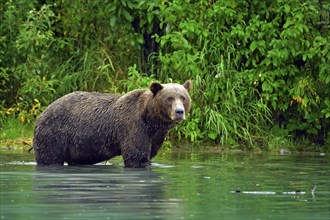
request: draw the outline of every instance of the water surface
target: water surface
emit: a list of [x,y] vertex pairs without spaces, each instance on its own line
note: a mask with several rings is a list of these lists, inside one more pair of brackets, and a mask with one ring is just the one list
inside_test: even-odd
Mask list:
[[[241,153],[223,153],[198,151],[163,153],[155,158],[151,167],[147,169],[124,169],[121,157],[116,158],[104,164],[85,166],[37,167],[32,154],[0,150],[0,197],[1,201],[0,212],[1,219],[122,219],[329,219],[330,199],[330,156],[317,154],[294,154],[288,155]],[[311,190],[316,186],[315,191]]]

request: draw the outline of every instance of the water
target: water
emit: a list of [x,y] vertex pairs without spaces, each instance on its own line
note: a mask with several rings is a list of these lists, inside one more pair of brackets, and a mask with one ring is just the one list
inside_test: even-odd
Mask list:
[[[329,219],[330,215],[330,155],[310,154],[282,155],[242,153],[192,152],[163,153],[154,159],[152,166],[148,169],[125,169],[121,158],[115,158],[111,163],[89,166],[37,167],[34,161],[33,154],[21,153],[5,150],[0,150],[1,201],[0,214],[0,219],[40,219],[44,220],[53,219],[262,219]],[[311,190],[316,186],[315,192]]]

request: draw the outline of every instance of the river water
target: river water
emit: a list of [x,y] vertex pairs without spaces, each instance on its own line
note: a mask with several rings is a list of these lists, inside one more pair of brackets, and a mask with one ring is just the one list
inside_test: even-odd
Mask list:
[[37,167],[32,154],[3,149],[0,152],[0,203],[0,219],[31,219],[35,220],[68,219],[204,219],[330,219],[330,158],[328,154],[286,154],[288,155],[245,153],[227,153],[211,152],[203,150],[167,153],[162,153],[154,159],[152,166],[147,169],[124,169],[121,157],[113,159],[107,163],[89,166]]

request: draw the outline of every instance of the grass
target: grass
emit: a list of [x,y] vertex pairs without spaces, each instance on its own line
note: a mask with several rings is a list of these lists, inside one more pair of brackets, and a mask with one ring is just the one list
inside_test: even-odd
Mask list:
[[6,120],[1,120],[0,129],[0,148],[24,148],[28,149],[32,146],[32,142],[34,123],[26,124],[22,124],[19,120],[19,119],[12,117],[8,118],[4,119]]
[[[23,150],[29,150],[32,145],[34,123],[26,124],[22,124],[20,120],[14,117],[11,117],[0,120],[0,148]],[[268,151],[279,151],[279,149],[286,149],[290,151],[299,151],[322,152],[329,152],[330,150],[329,146],[320,147],[320,146],[309,144],[308,140],[294,141],[292,137],[275,125],[272,129],[270,129],[268,134],[262,133],[259,137],[266,146],[255,146],[255,148],[250,148],[242,147],[246,150],[256,150],[258,149]],[[234,145],[228,143],[224,144],[218,141],[212,141],[198,142],[191,140],[189,140],[195,142],[194,148],[200,146],[214,146],[209,148],[219,147],[226,150],[236,150],[240,148],[239,145],[235,149]],[[192,125],[188,123],[181,127],[182,135],[186,137],[186,139],[181,139],[174,141],[175,145],[182,144],[188,141],[189,145],[193,144],[187,140],[189,139],[189,131]],[[243,135],[236,133],[234,127],[223,125],[221,120],[215,119],[215,124],[220,123],[219,128],[232,130],[223,133],[224,135],[229,132],[233,132],[237,135]],[[168,152],[173,149],[173,143],[167,139],[163,145],[163,151]],[[248,133],[244,135],[250,136]],[[226,136],[222,138],[230,138]],[[258,139],[254,135],[253,138]]]

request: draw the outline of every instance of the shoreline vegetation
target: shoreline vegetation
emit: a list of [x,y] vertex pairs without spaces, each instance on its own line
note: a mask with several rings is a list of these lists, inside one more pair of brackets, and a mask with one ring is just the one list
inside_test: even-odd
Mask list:
[[[304,145],[307,143],[301,142],[295,142],[284,137],[274,137],[277,141],[273,140],[274,146],[271,148],[265,149],[257,147],[253,148],[248,148],[243,146],[239,147],[228,146],[216,144],[212,141],[207,141],[203,142],[201,141],[193,143],[188,140],[184,139],[178,142],[177,137],[173,139],[170,134],[163,144],[162,148],[160,153],[166,153],[171,152],[175,149],[197,150],[204,149],[207,151],[216,152],[251,152],[260,153],[265,151],[270,152],[282,154],[288,154],[301,152],[320,153],[327,153],[330,151],[325,151],[324,148],[314,145],[310,146]],[[17,119],[13,118],[6,121],[5,127],[0,129],[0,149],[5,149],[10,151],[19,152],[29,152],[34,150],[32,148],[34,123],[23,124]],[[301,144],[298,146],[294,144]]]
[[35,120],[48,105],[63,95],[75,91],[95,91],[103,93],[124,93],[140,88],[147,88],[154,80],[162,83],[175,82],[182,83],[189,78],[193,81],[192,110],[186,121],[171,131],[164,146],[169,150],[174,144],[187,142],[193,146],[203,144],[233,150],[260,151],[276,151],[283,148],[293,152],[300,151],[330,152],[330,2],[315,0],[306,1],[260,0],[184,1],[179,0],[169,1],[126,0],[112,1],[76,1],[50,0],[42,1],[9,0],[0,2],[0,143],[18,140],[32,139]]

